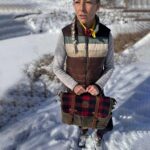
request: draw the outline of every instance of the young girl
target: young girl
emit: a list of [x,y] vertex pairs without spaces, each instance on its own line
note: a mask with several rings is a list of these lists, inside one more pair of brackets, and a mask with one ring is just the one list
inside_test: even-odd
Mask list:
[[[100,7],[100,0],[73,0],[73,5],[75,12],[75,16],[72,23],[68,25],[63,28],[60,34],[55,52],[53,66],[53,71],[55,74],[65,86],[69,90],[74,91],[75,94],[79,95],[87,92],[95,96],[99,94],[103,91],[104,86],[110,77],[113,71],[114,67],[114,55],[113,42],[112,35],[109,28],[108,28],[100,22],[98,17],[96,14]],[[100,145],[104,133],[113,129],[112,117],[109,122],[107,127],[103,130],[97,129],[95,133],[95,139],[98,147]],[[80,128],[80,135],[78,143],[80,147],[85,147],[86,140],[88,128]],[[66,69],[63,68],[66,66]]]

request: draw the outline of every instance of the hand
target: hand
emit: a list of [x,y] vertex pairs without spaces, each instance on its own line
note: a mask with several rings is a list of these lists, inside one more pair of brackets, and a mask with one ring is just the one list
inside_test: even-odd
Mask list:
[[86,91],[82,85],[77,85],[73,88],[75,89],[73,90],[75,94],[79,95],[86,92]]
[[100,92],[98,88],[96,88],[98,87],[94,85],[90,85],[86,88],[86,92],[90,93],[92,95],[97,96]]

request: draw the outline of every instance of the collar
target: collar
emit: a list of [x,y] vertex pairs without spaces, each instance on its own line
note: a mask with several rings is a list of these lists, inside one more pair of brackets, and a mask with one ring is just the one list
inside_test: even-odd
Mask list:
[[85,35],[88,36],[93,36],[91,37],[96,38],[96,34],[94,30],[95,24],[96,24],[94,19],[94,22],[92,26],[92,28],[87,28],[81,21],[80,23],[84,29]]
[[99,28],[99,19],[97,15],[95,15],[95,20],[92,26],[92,28],[88,28],[82,23],[77,19],[77,16],[76,19],[77,28],[78,34],[77,32],[78,35],[82,34],[86,36],[89,36],[90,38],[90,36],[94,38],[96,38],[96,33],[98,32]]
[[[86,35],[91,36],[96,38],[96,34],[99,30],[99,18],[96,14],[95,17],[95,25],[93,25],[92,32],[90,29],[90,34],[88,29],[88,31],[85,32],[85,31],[84,27],[82,26],[77,18],[76,14],[75,16],[72,23],[71,27],[71,31],[72,41],[74,45],[74,49],[76,54],[78,50],[77,51],[77,46],[78,36],[81,36]],[[85,33],[87,32],[88,32],[89,33]]]

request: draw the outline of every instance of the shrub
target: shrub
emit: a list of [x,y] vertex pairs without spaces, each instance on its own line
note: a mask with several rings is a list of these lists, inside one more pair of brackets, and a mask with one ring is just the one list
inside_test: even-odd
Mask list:
[[117,53],[122,51],[127,48],[133,45],[140,39],[146,35],[149,31],[147,30],[145,30],[141,32],[132,33],[118,34],[118,35],[114,40],[115,53],[116,51]]

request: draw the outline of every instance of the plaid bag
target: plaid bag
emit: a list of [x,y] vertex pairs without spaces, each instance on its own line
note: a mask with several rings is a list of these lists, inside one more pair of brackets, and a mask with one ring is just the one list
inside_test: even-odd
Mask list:
[[99,96],[94,96],[89,93],[84,93],[80,95],[77,95],[73,92],[62,92],[58,95],[61,97],[61,106],[62,118],[62,122],[68,124],[72,124],[77,125],[82,127],[95,128],[104,129],[107,125],[109,121],[112,116],[112,109],[113,109],[116,102],[117,101],[113,98],[104,96],[104,94],[98,95]]

